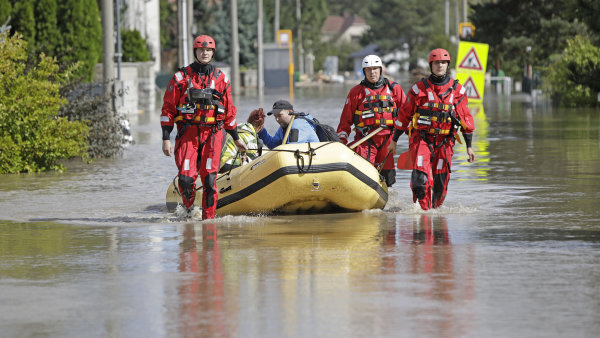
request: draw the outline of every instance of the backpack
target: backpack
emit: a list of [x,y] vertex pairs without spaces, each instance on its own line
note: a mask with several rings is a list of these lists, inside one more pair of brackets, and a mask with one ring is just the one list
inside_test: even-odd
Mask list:
[[302,115],[300,115],[305,113],[300,113],[295,116],[305,120],[314,125],[316,133],[318,137],[321,142],[329,142],[327,141],[336,142],[341,142],[341,140],[338,136],[334,128],[326,124],[321,124],[316,118],[310,119]]
[[341,140],[337,134],[335,129],[329,125],[325,124],[321,124],[316,118],[313,118],[316,132],[318,137],[319,137],[319,140],[323,142],[328,141],[337,142],[341,142]]

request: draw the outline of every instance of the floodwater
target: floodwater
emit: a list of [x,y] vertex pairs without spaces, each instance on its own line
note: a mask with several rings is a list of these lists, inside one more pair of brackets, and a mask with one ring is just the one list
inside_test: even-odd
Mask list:
[[[131,116],[135,144],[129,147],[121,158],[88,163],[70,162],[66,173],[0,176],[0,337],[472,337],[597,337],[600,330],[600,112],[596,110],[563,110],[515,96],[511,100],[489,94],[483,107],[471,107],[478,127],[474,139],[477,162],[467,164],[464,146],[457,144],[448,196],[443,208],[423,213],[411,200],[408,171],[400,171],[385,210],[319,215],[271,216],[228,216],[209,221],[181,218],[165,209],[165,193],[176,171],[173,159],[162,156],[158,109]],[[349,86],[297,89],[295,107],[336,126]],[[250,97],[240,98],[238,120],[243,122],[258,102]],[[287,94],[267,95],[264,106],[267,110],[274,100]],[[406,136],[401,137],[397,154],[406,150]],[[268,119],[267,128],[273,133],[276,122]]]

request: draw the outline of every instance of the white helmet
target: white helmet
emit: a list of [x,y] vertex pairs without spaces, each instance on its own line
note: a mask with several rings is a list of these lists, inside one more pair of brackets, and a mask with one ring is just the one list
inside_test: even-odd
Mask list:
[[362,59],[362,67],[363,69],[369,67],[381,67],[383,70],[381,59],[376,55],[368,55]]

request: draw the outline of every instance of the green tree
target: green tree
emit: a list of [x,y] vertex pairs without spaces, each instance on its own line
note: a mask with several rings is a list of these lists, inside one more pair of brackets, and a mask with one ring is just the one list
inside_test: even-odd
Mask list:
[[[256,8],[256,1],[252,0],[238,0],[238,33],[240,66],[245,67],[256,67],[256,62],[257,46],[254,44],[257,39],[257,34],[256,19],[257,15]],[[214,19],[214,23],[204,28],[215,40],[217,49],[215,55],[215,60],[228,63],[231,61],[231,9],[229,1],[224,1],[209,11],[213,13]],[[200,34],[204,31],[199,30]]]
[[561,105],[569,107],[588,106],[598,106],[597,96],[600,91],[600,60],[597,55],[600,55],[600,48],[593,45],[587,37],[577,36],[567,41],[567,46],[561,56],[553,58],[553,61],[547,69],[548,77],[548,88],[555,102]]
[[[167,0],[160,0],[160,30],[161,48],[164,50],[176,49],[178,45],[177,40],[178,29],[177,31],[178,24],[176,3],[171,3]],[[198,17],[196,15],[195,6],[194,7],[194,17]]]
[[11,37],[4,35],[0,38],[5,42],[0,43],[0,83],[7,84],[0,87],[0,173],[36,172],[50,170],[62,170],[63,166],[58,161],[73,157],[87,158],[87,142],[88,128],[83,122],[72,122],[58,116],[59,107],[67,101],[59,93],[59,88],[69,77],[69,73],[60,71],[55,59],[41,54],[39,63],[34,67],[27,69],[27,43],[17,34]]
[[136,29],[132,30],[121,30],[122,50],[123,55],[122,57],[123,61],[127,62],[131,62],[150,61],[150,55],[145,39],[144,40],[138,30]]
[[12,8],[12,6],[10,0],[0,0],[0,26],[4,25],[9,16],[11,16]]
[[61,37],[58,28],[57,12],[58,8],[56,0],[40,0],[36,2],[35,9],[35,15],[36,21],[35,25],[36,31],[36,49],[43,52],[48,55],[56,55],[58,45]]
[[[495,69],[501,68],[509,75],[515,77],[520,76],[525,62],[531,63],[535,66],[546,66],[549,59],[552,54],[560,53],[566,46],[566,40],[578,33],[586,33],[586,27],[574,17],[573,1],[565,0],[560,1],[548,0],[506,0],[473,5],[473,13],[470,19],[476,27],[474,40],[490,44],[490,61]],[[531,52],[527,53],[530,48]]]
[[79,61],[83,64],[77,75],[82,77],[86,80],[91,80],[95,64],[101,59],[102,49],[102,33],[101,24],[99,18],[99,10],[95,0],[62,0],[58,6],[59,27],[62,37],[60,49],[61,59],[61,63],[66,64],[72,64]]
[[[314,52],[316,59],[316,68],[321,67],[326,56],[326,52],[329,49],[321,43],[321,28],[329,12],[326,0],[303,0],[301,3],[301,22],[298,22],[296,14],[296,1],[281,1],[280,8],[280,29],[287,29],[292,31],[292,40],[295,47],[294,51],[295,65],[298,66],[298,28],[302,28],[302,46],[305,53]],[[270,2],[265,2],[265,19],[268,25],[265,29],[265,37],[274,35],[273,34],[274,7]],[[271,41],[276,39],[272,37]]]
[[34,7],[33,0],[23,0],[15,3],[12,12],[13,17],[11,21],[12,30],[20,33],[28,44],[28,45],[33,46],[35,45],[36,37],[35,21],[34,12]]
[[328,0],[327,5],[330,15],[339,15],[341,16],[345,14],[357,15],[365,19],[371,15],[368,9],[367,3],[366,1],[344,0]]
[[598,43],[600,39],[600,20],[598,20],[598,16],[600,13],[600,2],[596,0],[576,0],[573,9],[573,13],[572,17],[577,18],[581,18],[586,24],[591,31],[595,34],[594,38],[596,43]]
[[426,58],[429,52],[434,48],[446,48],[452,53],[454,49],[444,35],[444,29],[443,10],[431,10],[435,8],[440,8],[439,0],[382,0],[368,3],[370,15],[367,22],[371,28],[363,38],[363,44],[376,43],[380,51],[384,53],[403,48],[406,43],[411,55],[410,60],[413,65],[417,58]]

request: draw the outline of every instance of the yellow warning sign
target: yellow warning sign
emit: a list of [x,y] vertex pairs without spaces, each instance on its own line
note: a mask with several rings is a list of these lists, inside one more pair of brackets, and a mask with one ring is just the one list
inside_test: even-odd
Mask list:
[[459,44],[457,59],[457,63],[456,67],[459,72],[462,70],[472,71],[476,71],[485,72],[487,61],[489,46],[488,44],[475,43],[469,42],[463,42],[462,40]]
[[485,68],[482,64],[474,47],[472,47],[463,59],[458,67],[465,69],[480,71],[481,71]]
[[484,74],[480,74],[472,73],[474,74],[462,73],[457,73],[456,78],[459,82],[465,89],[466,93],[469,103],[474,102],[483,102],[483,97],[485,82],[485,78]]
[[461,41],[459,44],[456,67],[457,74],[456,77],[458,81],[462,84],[466,91],[469,102],[482,102],[484,97],[485,75],[489,46],[490,45],[478,43],[466,42]]

